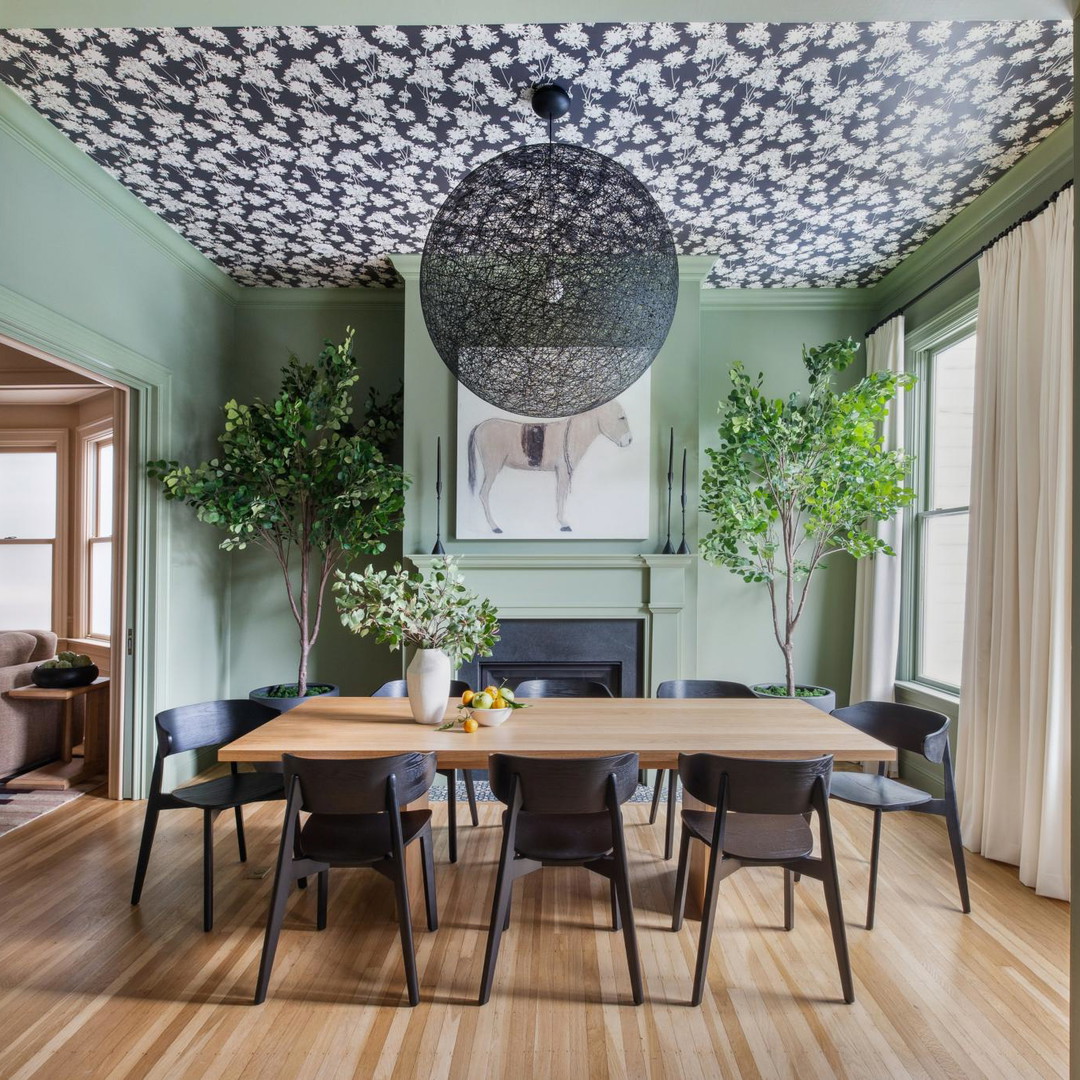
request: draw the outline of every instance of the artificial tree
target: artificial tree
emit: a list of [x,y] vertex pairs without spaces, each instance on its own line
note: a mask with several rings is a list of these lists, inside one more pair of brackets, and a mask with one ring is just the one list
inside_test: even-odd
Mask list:
[[383,400],[370,390],[361,416],[353,420],[352,397],[359,375],[352,351],[354,331],[350,326],[340,346],[327,341],[316,363],[301,363],[294,354],[283,368],[280,390],[274,399],[242,405],[231,399],[223,407],[225,419],[218,457],[194,466],[161,460],[148,463],[149,476],[161,482],[164,497],[191,505],[200,520],[226,531],[221,549],[244,549],[250,544],[270,550],[281,569],[290,609],[299,630],[300,657],[295,695],[282,686],[277,696],[304,696],[308,693],[308,658],[320,632],[326,586],[336,568],[355,557],[376,555],[385,550],[385,537],[401,528],[407,476],[386,458],[388,449],[401,428],[401,390]]
[[720,408],[719,447],[705,450],[711,463],[702,476],[701,508],[713,521],[700,546],[704,558],[768,589],[775,637],[784,657],[787,695],[796,694],[793,639],[814,577],[829,556],[842,551],[857,559],[875,554],[894,555],[893,549],[876,535],[873,522],[888,520],[915,497],[906,481],[912,459],[902,451],[885,449],[880,427],[897,392],[914,384],[913,375],[888,371],[872,373],[847,390],[834,390],[834,376],[850,366],[860,346],[849,338],[802,350],[802,360],[808,374],[809,393],[793,393],[786,399],[769,399],[762,391],[763,375],[752,380],[740,362],[731,368],[732,390]]

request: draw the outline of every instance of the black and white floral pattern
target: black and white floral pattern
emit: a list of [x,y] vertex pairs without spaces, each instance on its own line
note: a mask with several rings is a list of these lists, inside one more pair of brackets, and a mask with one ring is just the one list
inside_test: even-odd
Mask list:
[[680,253],[717,256],[709,284],[717,286],[866,286],[880,277],[1062,122],[1071,112],[1071,29],[1069,23],[1028,21],[968,23],[696,24],[524,24],[489,26],[0,30],[0,76],[192,243],[243,285],[309,286],[396,283],[384,253],[419,250],[434,212],[457,179],[494,153],[547,136],[524,99],[532,82],[553,77],[570,86],[575,106],[556,134],[615,157],[648,185],[670,218]]

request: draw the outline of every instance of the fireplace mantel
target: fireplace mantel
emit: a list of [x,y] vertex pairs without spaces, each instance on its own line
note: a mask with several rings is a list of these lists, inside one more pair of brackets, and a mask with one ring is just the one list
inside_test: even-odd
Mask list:
[[[645,685],[652,688],[661,680],[694,677],[694,640],[696,556],[629,553],[479,552],[450,554],[472,588],[490,599],[506,619],[582,618],[607,619],[641,618],[645,624]],[[426,553],[406,556],[419,569],[427,572],[440,557]]]

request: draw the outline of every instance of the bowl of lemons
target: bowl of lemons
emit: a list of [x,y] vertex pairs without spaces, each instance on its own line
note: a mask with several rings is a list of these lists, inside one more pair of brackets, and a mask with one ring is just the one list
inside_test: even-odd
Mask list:
[[470,718],[474,720],[481,726],[498,726],[507,720],[515,708],[525,707],[515,701],[514,694],[509,688],[490,685],[479,691],[466,691],[462,697],[462,706],[466,708]]

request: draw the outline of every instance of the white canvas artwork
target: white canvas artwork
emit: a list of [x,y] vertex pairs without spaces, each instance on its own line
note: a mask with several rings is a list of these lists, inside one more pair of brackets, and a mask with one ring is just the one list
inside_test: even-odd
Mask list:
[[460,539],[643,539],[649,536],[650,396],[650,372],[611,402],[575,417],[544,420],[500,410],[458,384],[456,537]]

